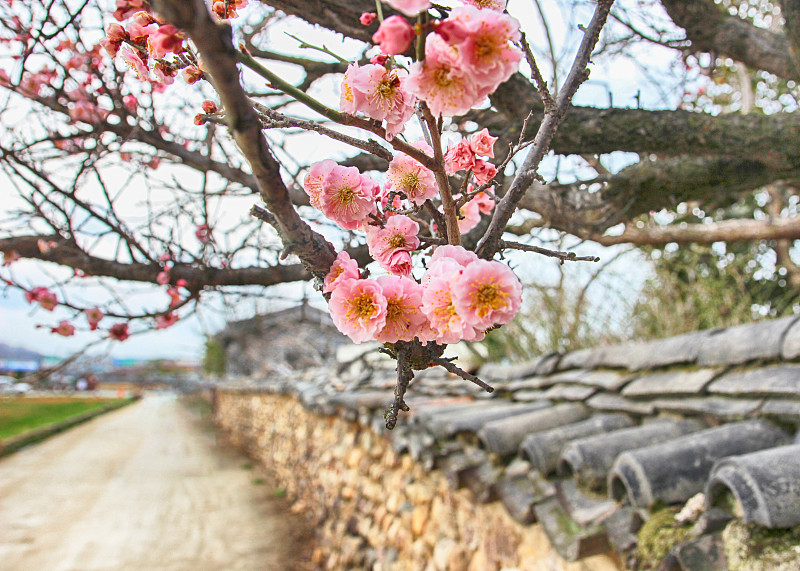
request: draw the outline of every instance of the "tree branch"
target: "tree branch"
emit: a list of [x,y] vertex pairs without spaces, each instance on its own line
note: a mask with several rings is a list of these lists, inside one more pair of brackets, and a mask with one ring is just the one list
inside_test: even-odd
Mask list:
[[296,254],[313,275],[321,278],[327,273],[335,258],[335,249],[324,237],[312,230],[308,224],[301,219],[292,205],[288,191],[281,177],[280,166],[271,153],[267,142],[261,130],[261,123],[240,82],[237,64],[237,52],[233,45],[230,26],[214,23],[203,0],[153,0],[154,8],[168,20],[187,32],[197,48],[203,60],[204,69],[209,73],[223,105],[229,127],[236,142],[250,164],[263,200],[278,221],[279,231],[285,250]]
[[588,63],[614,0],[599,0],[593,18],[586,30],[569,74],[558,95],[556,102],[556,109],[546,115],[539,128],[532,147],[522,164],[508,191],[497,205],[488,229],[479,243],[476,251],[481,258],[490,259],[500,248],[499,242],[504,229],[519,202],[531,184],[537,177],[537,170],[541,161],[549,150],[552,139],[571,103],[572,98],[580,85],[588,78]]

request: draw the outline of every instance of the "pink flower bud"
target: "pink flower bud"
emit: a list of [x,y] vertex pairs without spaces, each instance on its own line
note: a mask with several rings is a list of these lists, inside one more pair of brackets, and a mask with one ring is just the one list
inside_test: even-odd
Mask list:
[[208,114],[216,113],[218,110],[217,106],[215,102],[209,100],[205,100],[202,104],[202,108],[205,113]]
[[371,12],[363,12],[360,17],[359,20],[362,25],[367,26],[371,25],[377,17],[377,13]]
[[403,54],[409,48],[414,37],[414,28],[402,17],[398,15],[394,15],[384,20],[381,24],[377,32],[372,37],[373,42],[380,44],[381,52],[391,55]]

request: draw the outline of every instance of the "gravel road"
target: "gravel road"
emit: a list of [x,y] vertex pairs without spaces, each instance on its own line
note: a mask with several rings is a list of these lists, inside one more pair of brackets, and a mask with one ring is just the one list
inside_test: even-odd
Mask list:
[[215,445],[213,434],[203,428],[198,417],[170,395],[155,395],[93,420],[8,457],[0,460],[0,571],[107,571],[288,570],[302,568],[295,560],[304,548],[296,520],[258,479],[259,473],[250,469],[246,459]]

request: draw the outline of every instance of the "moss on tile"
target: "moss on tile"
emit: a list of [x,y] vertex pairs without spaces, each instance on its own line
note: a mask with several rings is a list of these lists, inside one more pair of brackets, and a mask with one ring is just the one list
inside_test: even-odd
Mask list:
[[642,570],[655,569],[675,545],[687,539],[692,525],[678,525],[674,518],[680,509],[676,507],[666,507],[653,512],[650,517],[643,525],[638,533],[638,537],[636,557]]
[[754,524],[746,524],[736,519],[728,525],[722,535],[723,543],[728,561],[728,567],[730,571],[797,571],[800,567],[800,526],[788,529],[771,530]]

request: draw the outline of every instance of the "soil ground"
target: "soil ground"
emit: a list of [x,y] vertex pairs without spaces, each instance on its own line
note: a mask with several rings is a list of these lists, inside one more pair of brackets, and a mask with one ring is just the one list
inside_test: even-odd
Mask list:
[[252,468],[247,458],[216,444],[214,433],[192,412],[171,395],[151,395],[130,406],[117,410],[0,460],[0,567],[5,571],[100,571],[291,570],[308,568],[308,529],[299,517],[289,513],[285,501],[277,498],[262,474]]

